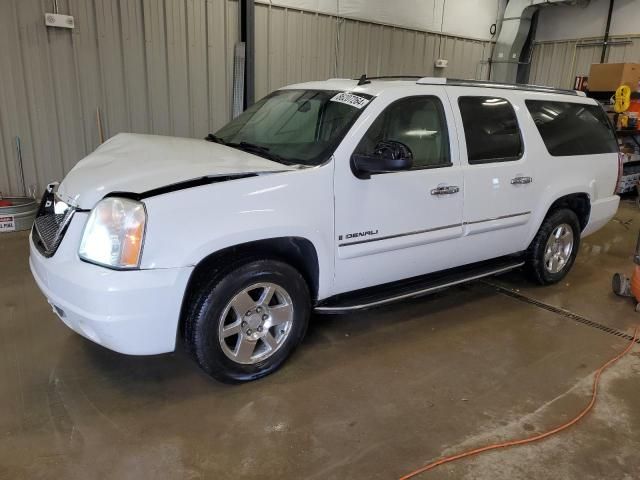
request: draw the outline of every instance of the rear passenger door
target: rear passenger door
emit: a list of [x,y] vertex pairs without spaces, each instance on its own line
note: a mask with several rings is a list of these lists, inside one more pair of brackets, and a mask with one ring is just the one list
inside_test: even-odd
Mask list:
[[458,88],[449,90],[458,125],[459,141],[465,186],[463,219],[466,244],[478,252],[477,261],[523,250],[527,247],[529,226],[539,193],[538,172],[535,161],[527,152],[527,141],[521,129],[525,112],[524,103],[520,104],[517,96],[511,92],[495,89]]

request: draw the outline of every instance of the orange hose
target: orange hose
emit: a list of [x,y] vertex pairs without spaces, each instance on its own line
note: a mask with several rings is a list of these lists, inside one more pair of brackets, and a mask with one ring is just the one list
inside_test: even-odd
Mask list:
[[400,480],[407,480],[441,465],[489,451],[509,447],[527,444],[541,440],[558,433],[574,425],[591,411],[596,401],[600,376],[606,369],[619,360],[631,350],[637,339],[640,327],[636,327],[634,333],[633,338],[626,348],[595,371],[591,399],[588,405],[575,417],[569,421],[564,423],[559,426],[545,432],[528,437],[489,445],[469,450],[434,461],[415,470],[401,477]]

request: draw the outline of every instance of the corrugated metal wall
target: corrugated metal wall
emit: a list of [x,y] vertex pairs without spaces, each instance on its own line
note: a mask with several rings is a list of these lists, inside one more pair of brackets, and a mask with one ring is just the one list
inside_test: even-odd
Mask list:
[[[533,83],[571,89],[576,75],[588,75],[591,63],[600,63],[602,45],[594,45],[598,42],[602,42],[603,38],[591,38],[587,39],[536,43],[534,47],[530,75],[530,82]],[[640,36],[625,36],[623,37],[612,37],[611,41],[615,44],[609,46],[605,63],[640,62]]]
[[[43,13],[52,11],[52,0],[0,0],[0,191],[20,193],[15,137],[21,137],[26,181],[42,189],[47,182],[60,179],[80,159],[99,144],[96,111],[100,107],[105,137],[124,131],[201,137],[225,123],[230,118],[233,50],[238,34],[238,4],[236,0],[58,0],[60,12],[75,16],[76,28],[72,30],[45,28]],[[381,75],[395,73],[433,75],[433,61],[439,57],[449,59],[448,76],[485,79],[490,43],[333,17],[326,15],[256,3],[256,94],[258,98],[285,84],[336,76]]]
[[60,12],[75,16],[75,30],[45,28],[43,14],[53,9],[51,0],[1,0],[0,5],[0,192],[19,192],[15,142],[16,135],[22,139],[26,185],[37,184],[40,189],[49,181],[61,178],[75,163],[99,144],[95,109],[101,109],[105,137],[125,131],[202,137],[228,119],[230,108],[229,92],[232,79],[230,69],[234,43],[237,35],[237,3],[223,0],[58,0]]
[[448,77],[487,79],[487,59],[490,54],[490,43],[486,42],[348,19],[340,19],[327,15],[260,4],[256,4],[256,97],[258,98],[283,85],[311,80],[338,77],[355,78],[366,72],[369,76],[399,74],[434,75],[434,63],[437,58],[449,59],[449,65],[445,72]]

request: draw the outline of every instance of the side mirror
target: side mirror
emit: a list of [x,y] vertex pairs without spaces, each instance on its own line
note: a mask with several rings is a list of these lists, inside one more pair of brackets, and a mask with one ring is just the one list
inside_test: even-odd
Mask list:
[[352,171],[357,178],[364,179],[370,179],[371,175],[376,174],[387,173],[408,170],[412,168],[413,164],[413,155],[409,147],[402,142],[394,141],[384,141],[377,144],[372,154],[353,154],[351,158],[351,167]]

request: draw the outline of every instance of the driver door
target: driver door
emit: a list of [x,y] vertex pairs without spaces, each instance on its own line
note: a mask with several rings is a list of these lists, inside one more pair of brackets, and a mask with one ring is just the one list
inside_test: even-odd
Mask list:
[[[345,292],[445,269],[459,264],[454,241],[462,236],[463,194],[463,176],[459,161],[453,115],[443,87],[417,85],[413,88],[379,95],[361,117],[336,153],[334,182],[335,206],[336,292]],[[369,179],[358,179],[352,170],[350,160],[352,153],[372,155],[377,144],[383,141],[394,141],[404,143],[413,153],[413,166],[410,170],[372,175]]]

